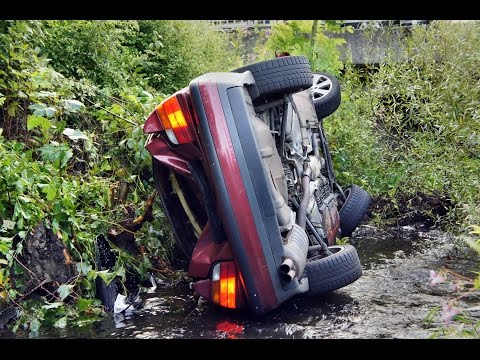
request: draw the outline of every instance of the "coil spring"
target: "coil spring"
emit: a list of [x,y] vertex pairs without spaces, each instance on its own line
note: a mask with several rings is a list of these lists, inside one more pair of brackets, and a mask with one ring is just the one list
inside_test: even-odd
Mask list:
[[293,196],[294,184],[293,174],[288,164],[284,163],[282,165],[286,180],[287,185],[288,197],[288,205],[291,209],[293,205],[290,199]]

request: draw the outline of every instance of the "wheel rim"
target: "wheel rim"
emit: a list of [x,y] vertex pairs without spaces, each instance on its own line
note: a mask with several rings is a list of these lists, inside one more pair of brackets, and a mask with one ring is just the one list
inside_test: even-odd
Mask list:
[[[330,245],[332,246],[328,246],[329,251],[330,249],[331,255],[328,256],[331,256],[340,252],[344,250],[345,248],[345,246],[341,245]],[[308,253],[307,256],[307,263],[310,262],[312,262],[321,258],[323,258],[322,257],[318,255],[312,255],[314,256],[309,255],[312,253]]]
[[312,98],[314,102],[330,93],[330,92],[332,88],[332,80],[327,77],[323,75],[319,74],[314,74],[313,79],[313,85],[311,90]]
[[332,255],[340,252],[344,250],[345,248],[345,246],[339,245],[331,245],[333,246],[328,246],[328,248],[332,254]]

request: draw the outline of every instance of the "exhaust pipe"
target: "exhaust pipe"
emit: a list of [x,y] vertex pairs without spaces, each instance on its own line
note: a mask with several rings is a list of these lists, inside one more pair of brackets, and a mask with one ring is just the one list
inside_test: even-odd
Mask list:
[[280,277],[284,282],[289,283],[296,277],[301,277],[303,273],[306,264],[309,244],[308,237],[304,229],[302,229],[298,224],[294,224],[287,237],[287,243],[284,247],[284,259],[279,268]]
[[290,283],[296,275],[294,263],[292,259],[288,258],[284,260],[284,261],[280,267],[280,275],[282,280],[288,283]]
[[284,282],[289,283],[296,277],[301,277],[307,260],[309,240],[305,229],[307,218],[307,208],[310,198],[310,180],[311,168],[306,160],[303,164],[303,173],[301,181],[303,197],[297,211],[297,224],[294,224],[287,237],[287,243],[284,247],[284,259],[279,269],[280,277]]
[[297,224],[304,230],[305,230],[307,214],[307,209],[310,198],[310,179],[311,169],[307,162],[304,162],[304,168],[302,177],[301,181],[303,196],[298,209],[297,214]]

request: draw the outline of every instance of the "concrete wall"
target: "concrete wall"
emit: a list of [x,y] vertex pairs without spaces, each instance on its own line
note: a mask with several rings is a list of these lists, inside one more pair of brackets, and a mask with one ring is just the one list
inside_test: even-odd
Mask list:
[[357,65],[381,63],[388,54],[392,54],[395,60],[400,61],[406,60],[407,56],[406,51],[401,46],[401,40],[410,34],[410,29],[401,27],[393,27],[391,28],[367,29],[355,29],[353,33],[337,34],[328,34],[332,37],[340,37],[346,40],[346,44],[341,47],[342,55],[342,60],[345,61],[351,56],[352,62]]
[[[407,58],[407,54],[400,46],[400,40],[409,34],[412,26],[417,25],[427,25],[430,20],[376,20],[372,21],[366,20],[346,20],[344,24],[354,28],[354,33],[334,34],[328,34],[332,37],[340,37],[346,39],[346,44],[342,46],[342,60],[345,61],[351,56],[352,62],[357,65],[381,63],[389,51],[394,57],[398,61],[403,61]],[[224,31],[230,31],[236,29],[268,29],[276,22],[285,20],[210,20],[220,29]],[[248,34],[248,43],[245,47],[246,51],[253,49],[252,43],[259,34],[253,31]]]

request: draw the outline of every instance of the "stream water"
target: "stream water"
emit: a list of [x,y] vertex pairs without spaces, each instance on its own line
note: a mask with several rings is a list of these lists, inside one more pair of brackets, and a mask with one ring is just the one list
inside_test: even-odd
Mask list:
[[446,285],[431,287],[429,283],[429,270],[445,267],[464,273],[475,266],[475,258],[463,251],[454,237],[436,230],[427,231],[407,226],[396,229],[384,230],[365,224],[355,232],[350,242],[357,248],[363,268],[363,276],[351,285],[319,298],[295,298],[284,304],[278,309],[263,317],[256,317],[246,312],[232,312],[214,306],[204,301],[193,307],[192,291],[167,286],[159,287],[152,293],[146,294],[145,307],[130,316],[120,314],[106,316],[103,320],[82,328],[49,329],[40,328],[39,338],[56,338],[60,337],[75,338],[423,338],[428,337],[431,331],[422,326],[422,322],[433,307],[443,305],[450,291]]

